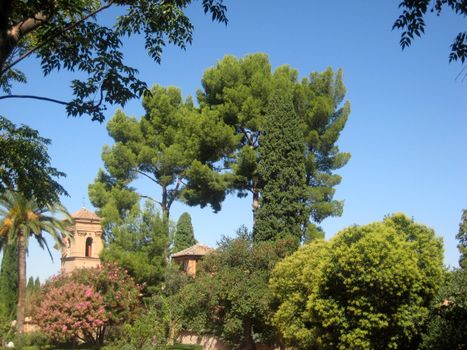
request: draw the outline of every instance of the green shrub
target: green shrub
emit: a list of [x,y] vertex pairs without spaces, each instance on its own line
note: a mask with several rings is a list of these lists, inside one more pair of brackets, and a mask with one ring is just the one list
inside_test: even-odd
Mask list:
[[47,337],[43,334],[39,332],[34,332],[30,333],[18,334],[13,341],[15,345],[15,349],[30,350],[39,350],[46,349],[48,341]]

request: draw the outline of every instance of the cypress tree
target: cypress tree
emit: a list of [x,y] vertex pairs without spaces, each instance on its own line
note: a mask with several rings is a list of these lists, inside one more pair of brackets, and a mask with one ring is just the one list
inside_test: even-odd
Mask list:
[[36,277],[34,284],[34,289],[35,291],[39,291],[40,289],[40,281],[39,277]]
[[193,228],[190,213],[184,212],[179,218],[177,222],[175,235],[174,240],[174,244],[173,251],[178,252],[191,246],[197,243],[197,242],[194,236],[194,232]]
[[31,275],[28,280],[26,289],[27,293],[31,293],[34,292],[35,288],[35,284],[34,279]]
[[286,93],[281,89],[277,89],[272,93],[269,103],[265,123],[264,133],[261,137],[259,152],[258,174],[261,180],[262,195],[254,226],[254,241],[266,241],[289,236],[293,237],[298,247],[308,222],[308,217],[305,203],[307,194],[305,160],[305,143],[302,129],[303,123],[294,111],[291,95]]
[[459,225],[459,229],[458,233],[455,238],[459,240],[459,242],[458,247],[460,255],[459,262],[460,267],[463,268],[467,269],[467,210],[463,209],[465,210],[462,211],[461,222]]
[[18,249],[16,245],[8,244],[3,247],[3,257],[0,272],[0,317],[8,319],[14,319],[18,297]]

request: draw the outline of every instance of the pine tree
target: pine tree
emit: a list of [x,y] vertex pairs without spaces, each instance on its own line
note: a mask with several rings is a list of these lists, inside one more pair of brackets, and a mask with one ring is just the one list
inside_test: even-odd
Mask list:
[[293,236],[296,240],[297,246],[302,238],[308,221],[308,217],[305,203],[307,194],[305,162],[305,145],[303,133],[301,129],[303,124],[294,111],[291,95],[286,93],[281,89],[276,89],[270,98],[264,131],[259,148],[259,156],[258,173],[262,182],[262,194],[260,207],[257,212],[254,228],[254,241],[261,241],[274,240],[280,237]]
[[163,280],[167,265],[169,251],[169,222],[157,211],[152,203],[147,201],[144,206],[143,210],[139,212],[137,216],[125,218],[124,222],[113,226],[107,237],[107,244],[100,257],[104,263],[114,263],[125,269],[132,278],[139,284],[144,285],[143,294],[146,296],[159,289],[160,284]]
[[8,244],[3,247],[3,256],[0,273],[0,317],[7,319],[14,319],[15,315],[16,306],[18,298],[18,249],[16,245],[12,244]]
[[459,241],[458,247],[460,254],[459,264],[461,268],[467,268],[467,210],[464,209],[462,213],[461,222],[459,225],[459,229],[458,233],[456,237]]
[[184,212],[180,217],[177,223],[176,228],[173,251],[178,252],[191,246],[197,243],[197,242],[194,236],[194,232],[191,220],[190,213]]

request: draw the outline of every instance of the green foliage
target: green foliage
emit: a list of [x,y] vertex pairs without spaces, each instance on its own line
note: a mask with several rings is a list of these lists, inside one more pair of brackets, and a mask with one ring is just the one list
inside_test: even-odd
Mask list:
[[12,321],[15,318],[16,306],[18,299],[18,247],[13,244],[6,244],[3,249],[3,255],[0,273],[0,318]]
[[173,251],[175,253],[187,248],[197,243],[195,238],[190,214],[185,211],[179,218],[178,222],[177,222],[174,240]]
[[254,228],[254,241],[261,241],[274,240],[281,237],[292,236],[297,248],[304,235],[304,230],[307,226],[309,214],[305,205],[307,194],[305,163],[305,153],[304,138],[301,126],[302,122],[294,112],[291,96],[283,91],[277,90],[272,92],[264,125],[264,135],[260,137],[259,160],[257,171],[261,181],[262,194],[259,208],[256,213]]
[[[59,246],[63,244],[62,239],[64,237],[70,238],[70,234],[66,228],[72,221],[71,217],[62,205],[58,203],[41,206],[33,199],[29,199],[20,193],[12,192],[8,192],[0,197],[0,236],[5,244],[13,244],[19,246],[19,241],[24,240],[23,245],[27,247],[30,236],[34,237],[42,249],[46,248],[50,252],[43,233],[48,233]],[[54,217],[59,214],[64,215],[64,219],[58,219]],[[25,287],[26,289],[26,277],[24,277]],[[18,246],[18,250],[22,249]]]
[[101,254],[101,261],[115,263],[126,270],[135,280],[135,281],[145,287],[145,293],[151,293],[163,280],[169,252],[169,239],[167,221],[162,219],[160,214],[155,210],[153,205],[147,202],[144,210],[135,217],[129,217],[121,224],[113,226],[106,236],[106,245]]
[[333,199],[334,187],[340,183],[341,177],[332,173],[346,164],[350,157],[349,153],[340,153],[336,143],[346,123],[350,110],[349,102],[343,103],[345,91],[340,70],[335,73],[330,68],[321,73],[312,73],[306,78],[298,81],[298,71],[287,66],[278,67],[273,73],[268,57],[264,54],[253,54],[239,59],[228,55],[214,67],[205,70],[202,80],[203,89],[197,92],[199,103],[202,108],[208,107],[219,113],[223,121],[234,128],[239,140],[233,153],[226,155],[226,163],[232,174],[230,189],[236,190],[239,196],[245,197],[250,191],[253,195],[253,210],[256,210],[261,190],[261,178],[258,171],[260,136],[264,131],[269,101],[274,90],[279,89],[291,93],[295,112],[300,120],[305,141],[305,156],[306,182],[309,187],[306,202],[313,221],[319,223],[328,216],[341,215],[343,203]]
[[119,348],[133,350],[158,348],[165,349],[168,344],[174,344],[179,335],[180,331],[184,325],[184,317],[187,306],[190,302],[185,296],[185,294],[179,293],[182,288],[192,281],[191,277],[181,273],[177,266],[170,265],[165,269],[164,280],[159,289],[154,289],[153,297],[145,299],[145,306],[138,315],[136,315],[133,322],[126,322],[114,343]]
[[55,179],[66,175],[50,165],[50,158],[47,152],[47,147],[50,143],[50,140],[40,136],[38,132],[24,125],[18,127],[5,118],[0,116],[0,154],[0,194],[4,193],[8,190],[13,191],[18,191],[28,198],[34,197],[40,205],[58,201],[60,195],[67,195],[66,191]]
[[307,308],[307,304],[310,293],[316,292],[320,277],[322,267],[329,253],[329,243],[322,240],[317,240],[303,246],[293,254],[278,263],[272,272],[269,284],[272,293],[276,311],[271,320],[274,326],[280,331],[282,339],[286,344],[297,349],[312,349],[316,348],[315,340],[316,336],[316,331],[312,325]]
[[149,180],[156,186],[161,188],[161,198],[152,200],[160,205],[164,216],[169,217],[170,208],[174,201],[182,199],[191,205],[199,204],[203,207],[209,203],[215,211],[220,210],[220,204],[224,198],[226,185],[223,177],[214,171],[215,163],[220,159],[221,155],[229,150],[236,141],[230,127],[221,123],[213,111],[196,109],[190,99],[183,101],[180,90],[174,87],[164,88],[155,85],[149,94],[144,97],[143,103],[146,113],[140,120],[126,115],[119,110],[109,122],[107,127],[109,134],[116,142],[112,147],[105,146],[102,155],[106,172],[100,171],[94,184],[89,186],[89,196],[94,206],[100,209],[98,213],[108,221],[118,221],[136,210],[140,197],[151,198],[149,195],[139,194],[130,185],[139,177]]
[[[402,14],[398,18],[393,25],[393,29],[397,28],[403,31],[401,35],[400,45],[403,49],[410,46],[415,36],[420,37],[425,31],[426,24],[424,19],[427,12],[431,6],[431,12],[435,12],[438,17],[447,6],[458,15],[465,17],[467,14],[467,8],[464,0],[422,0],[418,1],[408,0],[403,0],[398,6],[404,9]],[[467,57],[467,32],[459,32],[450,46],[451,50],[449,57],[449,62],[456,61],[461,61],[463,64]]]
[[160,346],[173,345],[178,337],[183,324],[183,318],[184,307],[186,303],[179,295],[174,295],[168,296],[161,294],[156,296],[150,301],[149,306],[135,321],[133,324],[126,324],[123,329],[125,336],[120,340],[120,344],[129,344],[135,349],[152,349],[156,346]]
[[307,227],[304,237],[303,241],[306,243],[316,240],[325,238],[325,234],[322,228],[312,223],[309,223]]
[[270,304],[271,294],[268,285],[269,274],[275,263],[287,254],[291,240],[279,240],[275,242],[260,242],[254,245],[251,235],[244,229],[239,232],[239,236],[233,239],[225,238],[220,242],[217,250],[205,256],[199,267],[196,277],[193,281],[180,291],[181,298],[186,299],[185,316],[186,327],[202,334],[213,334],[221,338],[234,349],[243,348],[251,349],[256,341],[267,343],[274,343],[276,333],[269,321],[271,314]]
[[[117,104],[124,105],[128,100],[140,96],[146,89],[146,84],[137,78],[138,70],[125,64],[122,51],[122,39],[137,34],[144,34],[145,47],[149,55],[157,62],[161,61],[162,51],[166,44],[173,44],[184,49],[192,40],[193,26],[185,12],[192,0],[174,1],[133,1],[129,0],[109,1],[94,0],[64,1],[19,2],[9,0],[1,2],[0,8],[0,88],[9,94],[13,81],[26,82],[26,76],[15,67],[18,63],[34,54],[38,56],[44,76],[61,69],[84,72],[84,80],[75,79],[71,82],[74,98],[71,102],[54,101],[65,105],[69,115],[75,116],[89,113],[93,120],[103,121],[107,104]],[[227,24],[226,7],[221,0],[202,0],[202,6],[205,13],[210,13],[213,20]],[[97,14],[112,7],[119,15],[113,25],[100,23]]]
[[433,301],[430,316],[430,320],[427,332],[423,337],[423,341],[421,349],[439,350],[448,349],[463,349],[467,348],[467,341],[466,337],[467,331],[467,269],[457,269],[448,273],[446,281],[440,289]]
[[31,333],[17,334],[14,340],[15,349],[28,350],[36,350],[49,349],[47,336],[45,334],[38,332],[33,332]]
[[36,278],[36,280],[31,276],[28,280],[26,288],[26,297],[25,304],[26,302],[25,309],[25,315],[28,316],[32,315],[34,306],[37,302],[37,301],[40,296],[40,285],[39,278]]
[[467,269],[467,210],[463,210],[461,219],[461,223],[459,225],[459,230],[455,238],[459,240],[458,248],[460,253],[459,264],[461,268],[466,269]]
[[280,263],[274,272],[271,284],[278,307],[273,319],[287,344],[300,348],[333,349],[414,349],[419,345],[421,333],[428,319],[430,304],[443,281],[442,242],[435,235],[433,230],[414,222],[402,214],[396,214],[380,222],[359,227],[354,226],[341,231],[328,243],[319,240],[311,243]]

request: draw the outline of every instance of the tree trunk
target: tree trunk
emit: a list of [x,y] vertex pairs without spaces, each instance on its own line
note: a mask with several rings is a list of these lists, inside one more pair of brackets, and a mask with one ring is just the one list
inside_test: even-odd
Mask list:
[[241,348],[244,350],[256,350],[256,345],[252,336],[252,323],[250,319],[244,321],[244,346]]
[[161,205],[162,213],[164,218],[169,219],[170,211],[168,196],[168,190],[166,185],[163,185],[162,188],[162,200]]
[[23,233],[19,231],[18,244],[18,299],[16,319],[16,327],[18,333],[23,333],[24,329],[25,308],[26,290],[26,240]]
[[[9,16],[11,12],[11,1],[0,1],[0,71],[3,70],[4,65],[8,57],[11,52],[11,48],[9,44],[8,36],[9,20]],[[1,73],[0,76],[1,78]]]
[[256,212],[259,207],[259,192],[255,186],[252,190],[253,196],[252,210],[253,214],[253,227],[255,223],[255,220]]

